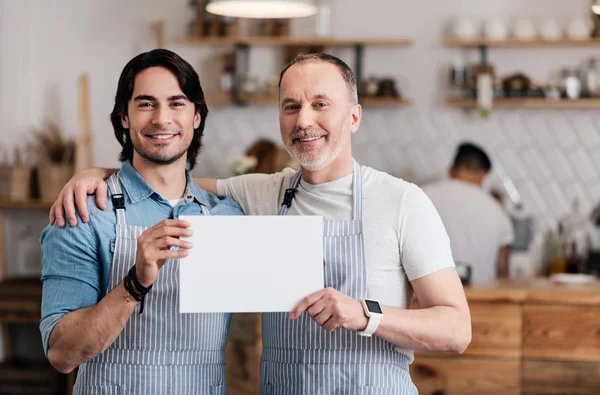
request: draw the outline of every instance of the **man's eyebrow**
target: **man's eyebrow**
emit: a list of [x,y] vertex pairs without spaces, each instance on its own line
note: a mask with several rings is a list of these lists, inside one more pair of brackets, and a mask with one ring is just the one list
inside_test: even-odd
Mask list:
[[183,100],[188,100],[187,96],[183,95],[176,95],[168,97],[168,101]]
[[293,103],[298,102],[295,99],[288,97],[284,98],[283,98],[281,102],[282,104]]
[[[330,97],[324,94],[317,94],[311,99],[314,100],[319,100],[324,99],[328,100],[329,98]],[[283,104],[294,103],[298,101],[290,97],[285,97],[287,98],[282,99],[281,103]]]
[[[157,100],[154,96],[148,95],[139,95],[134,98],[134,101],[157,101]],[[168,101],[184,100],[188,100],[187,96],[183,95],[175,95],[168,97]]]
[[154,96],[148,95],[139,95],[134,98],[134,101],[156,101],[156,99]]

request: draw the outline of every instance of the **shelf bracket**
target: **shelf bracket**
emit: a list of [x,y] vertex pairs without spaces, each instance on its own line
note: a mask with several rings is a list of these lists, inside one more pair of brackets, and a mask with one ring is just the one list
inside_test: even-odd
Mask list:
[[483,71],[486,67],[488,63],[488,48],[490,48],[486,45],[482,45],[480,47],[479,45],[480,56],[480,60],[482,69]]
[[234,47],[234,72],[232,90],[232,99],[235,104],[240,105],[245,105],[241,97],[241,84],[245,75],[249,72],[249,59],[250,45],[241,43],[236,43]]

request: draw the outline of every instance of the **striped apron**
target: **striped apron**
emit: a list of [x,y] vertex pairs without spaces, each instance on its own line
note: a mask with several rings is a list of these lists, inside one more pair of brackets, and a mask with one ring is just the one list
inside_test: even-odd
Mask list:
[[[80,366],[73,394],[92,395],[155,395],[175,394],[226,395],[224,350],[227,334],[227,322],[225,314],[179,314],[179,259],[169,259],[161,269],[160,274],[152,289],[146,296],[144,312],[140,315],[138,305],[118,338],[106,351]],[[116,238],[113,261],[107,293],[120,284],[135,261],[137,239],[148,227],[127,225],[124,207],[117,210]],[[123,194],[117,175],[113,175],[108,182],[112,197]],[[203,215],[211,214],[202,207]],[[189,185],[186,197],[192,189]]]
[[[288,313],[263,313],[263,350],[261,360],[261,378],[260,393],[266,395],[323,395],[327,394],[346,395],[354,394],[389,395],[418,394],[408,371],[409,358],[396,350],[394,345],[376,336],[364,337],[353,331],[341,329],[329,332],[315,323],[306,311],[295,321],[290,320]],[[354,161],[353,192],[353,219],[348,221],[324,221],[324,271],[325,287],[332,287],[357,300],[369,298],[364,252],[362,225],[362,181],[358,164]],[[301,175],[300,170],[292,180],[289,188],[295,190],[299,186]],[[288,207],[283,205],[280,215],[286,215]]]

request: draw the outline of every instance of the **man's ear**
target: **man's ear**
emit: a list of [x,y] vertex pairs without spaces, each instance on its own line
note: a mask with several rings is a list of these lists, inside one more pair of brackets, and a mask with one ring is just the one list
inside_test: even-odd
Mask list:
[[121,123],[124,129],[129,129],[129,126],[128,117],[125,115],[121,117]]
[[196,129],[200,126],[201,120],[201,116],[200,112],[196,112],[194,116],[194,129]]
[[351,127],[352,133],[354,133],[359,129],[361,120],[362,118],[362,108],[360,104],[355,104],[357,105],[353,105],[352,112],[351,117],[352,115],[352,123]]

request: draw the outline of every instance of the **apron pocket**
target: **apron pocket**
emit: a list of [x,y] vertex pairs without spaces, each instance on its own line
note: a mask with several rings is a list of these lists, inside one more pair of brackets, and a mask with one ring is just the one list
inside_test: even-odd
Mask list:
[[74,392],[75,394],[90,395],[121,395],[121,386],[83,386],[79,388],[79,391],[75,390]]
[[225,395],[227,394],[226,387],[222,385],[219,385],[215,386],[211,386],[210,389],[210,395]]

